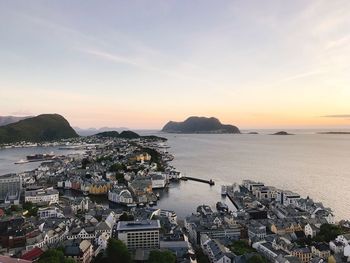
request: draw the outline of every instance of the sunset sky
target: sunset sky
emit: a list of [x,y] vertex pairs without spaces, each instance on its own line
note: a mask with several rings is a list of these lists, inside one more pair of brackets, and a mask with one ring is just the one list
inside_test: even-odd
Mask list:
[[218,117],[222,122],[234,124],[242,128],[309,128],[350,127],[350,1],[260,1],[204,1],[169,1],[165,0],[141,1],[88,1],[32,1],[0,0],[0,115],[36,115],[42,113],[58,113],[66,117],[72,125],[85,128],[102,126],[159,129],[169,120],[179,121],[193,115]]

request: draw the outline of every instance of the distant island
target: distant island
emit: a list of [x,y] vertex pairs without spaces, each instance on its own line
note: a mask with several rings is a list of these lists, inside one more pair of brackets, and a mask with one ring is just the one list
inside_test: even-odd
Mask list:
[[138,139],[142,138],[144,139],[155,140],[166,141],[167,139],[163,137],[160,137],[152,135],[146,136],[142,136],[132,131],[128,130],[127,131],[123,131],[120,133],[116,131],[109,131],[98,133],[92,136],[104,138],[113,138],[132,139]]
[[283,135],[281,136],[288,135],[295,135],[290,133],[289,133],[285,131],[281,131],[277,132],[270,135]]
[[116,128],[110,127],[92,128],[88,128],[86,129],[77,127],[73,127],[73,128],[77,133],[78,135],[83,136],[87,136],[96,135],[94,134],[110,131],[115,131],[119,132],[127,130],[129,130],[128,128],[124,127],[120,127]]
[[0,144],[9,143],[13,143],[21,141],[37,142],[50,141],[69,138],[78,137],[78,135],[70,125],[68,121],[62,116],[57,114],[43,114],[35,117],[28,118],[9,124],[0,127]]
[[317,134],[332,134],[336,135],[336,134],[340,135],[345,134],[350,134],[350,132],[345,132],[337,131],[339,132],[335,131],[331,132],[332,131],[328,132],[320,132]]
[[183,133],[190,134],[194,133],[211,134],[222,134],[226,133],[235,134],[241,133],[238,127],[232,125],[222,124],[218,119],[213,117],[209,118],[205,117],[190,117],[182,122],[178,122],[170,121],[163,127],[162,131],[169,133]]

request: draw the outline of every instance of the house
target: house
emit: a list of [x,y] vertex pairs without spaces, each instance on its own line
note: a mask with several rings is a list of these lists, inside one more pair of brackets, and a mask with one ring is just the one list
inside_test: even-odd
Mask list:
[[320,229],[313,224],[311,223],[309,223],[304,226],[304,232],[306,237],[310,238],[314,238],[317,234],[318,232],[319,234]]
[[79,240],[69,240],[65,242],[64,247],[64,253],[66,257],[71,258],[77,262],[82,263],[89,263],[92,261],[93,253],[93,247],[90,241],[86,240],[81,241]]
[[126,204],[132,204],[133,202],[133,198],[131,192],[125,187],[115,187],[108,191],[108,197],[109,201],[116,203],[128,205]]
[[331,254],[331,252],[328,244],[326,243],[318,243],[311,246],[311,248],[312,254],[316,257],[318,257],[324,259],[328,259],[328,258]]
[[309,263],[311,259],[313,254],[312,253],[311,249],[308,247],[301,247],[299,248],[295,248],[295,249],[291,251],[291,255],[298,257],[303,263]]
[[248,236],[251,241],[252,239],[259,240],[264,240],[264,239],[266,236],[266,226],[258,222],[259,221],[252,220],[248,226]]
[[95,239],[96,235],[95,231],[95,227],[92,226],[82,227],[79,226],[74,228],[68,233],[67,238],[69,240],[74,240],[78,239],[87,240],[91,240]]
[[210,262],[213,263],[232,263],[233,258],[232,253],[230,256],[229,250],[226,248],[216,240],[213,240],[209,238],[206,234],[202,234],[201,237],[201,246],[203,251],[208,257]]
[[100,195],[107,194],[108,192],[111,188],[112,187],[111,183],[106,183],[108,182],[99,181],[101,182],[92,183],[89,189],[89,194],[96,195]]
[[163,188],[167,185],[167,180],[166,176],[160,173],[150,174],[152,183],[152,189],[156,189]]
[[96,242],[98,246],[100,251],[103,250],[105,250],[107,247],[109,238],[112,236],[106,232],[105,232],[101,234],[97,237],[97,242]]
[[252,247],[255,249],[265,257],[271,262],[274,262],[279,255],[280,255],[284,256],[288,254],[279,249],[275,249],[272,244],[272,243],[265,241],[261,241],[253,244]]
[[[32,261],[35,261],[45,252],[41,249],[36,247],[31,250],[24,253],[21,257],[21,259]],[[1,263],[1,259],[0,261]]]
[[51,207],[47,207],[43,208],[41,207],[39,208],[37,213],[40,219],[53,218],[64,218],[63,211],[58,208],[59,207],[52,206]]

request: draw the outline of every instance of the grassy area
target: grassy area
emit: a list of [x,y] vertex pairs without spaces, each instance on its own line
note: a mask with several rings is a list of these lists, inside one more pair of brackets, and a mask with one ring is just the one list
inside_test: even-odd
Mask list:
[[228,246],[231,251],[237,255],[242,255],[253,252],[257,252],[253,248],[249,246],[248,242],[247,242],[243,240],[237,240],[239,241],[235,241],[230,245]]

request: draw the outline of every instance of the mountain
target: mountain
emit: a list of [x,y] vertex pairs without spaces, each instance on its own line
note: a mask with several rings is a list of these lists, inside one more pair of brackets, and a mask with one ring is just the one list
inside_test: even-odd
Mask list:
[[32,117],[32,116],[19,117],[13,116],[0,116],[0,126],[4,126],[9,124],[17,122],[24,119]]
[[25,141],[36,142],[57,140],[62,139],[74,137],[78,137],[77,133],[73,129],[65,118],[60,115],[56,114],[43,114],[38,116],[24,119],[17,122],[13,123],[0,127],[0,143],[11,143],[21,141]]
[[171,133],[219,133],[217,134],[224,133],[240,133],[240,130],[236,126],[223,124],[216,118],[212,117],[211,118],[203,117],[190,117],[185,120],[186,121],[180,122],[169,121],[163,128],[161,131]]

